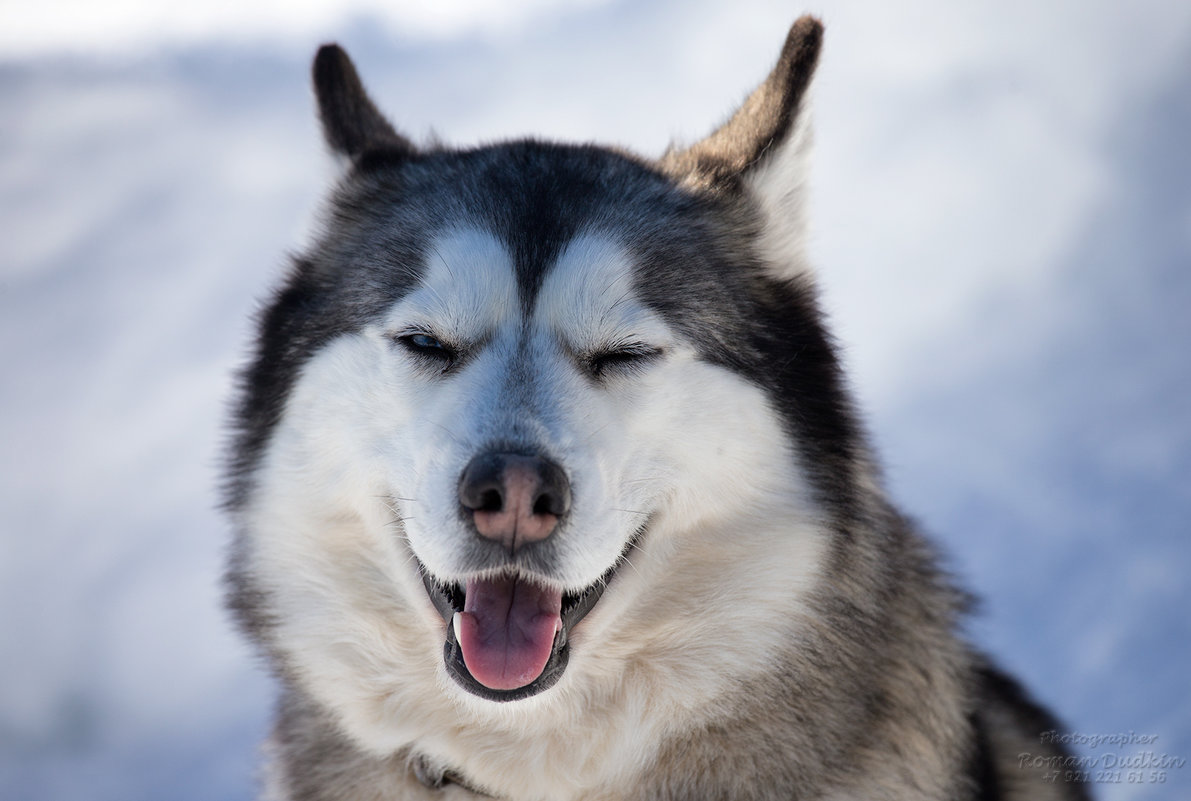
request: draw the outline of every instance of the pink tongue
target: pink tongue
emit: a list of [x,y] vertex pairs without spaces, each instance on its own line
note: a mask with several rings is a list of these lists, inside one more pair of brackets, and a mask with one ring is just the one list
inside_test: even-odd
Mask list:
[[542,588],[514,578],[467,581],[464,610],[459,616],[456,633],[466,666],[473,677],[486,687],[498,690],[510,690],[526,686],[540,676],[551,655],[555,633],[561,623],[561,591]]

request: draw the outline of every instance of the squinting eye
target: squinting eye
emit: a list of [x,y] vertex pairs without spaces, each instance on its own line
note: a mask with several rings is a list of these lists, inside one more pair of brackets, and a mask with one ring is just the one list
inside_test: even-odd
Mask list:
[[418,350],[432,350],[445,351],[445,348],[440,341],[433,337],[426,334],[419,333],[406,336],[404,339],[409,345]]
[[413,354],[419,357],[447,362],[448,366],[456,360],[456,354],[454,350],[433,336],[422,332],[413,332],[397,337],[397,341]]

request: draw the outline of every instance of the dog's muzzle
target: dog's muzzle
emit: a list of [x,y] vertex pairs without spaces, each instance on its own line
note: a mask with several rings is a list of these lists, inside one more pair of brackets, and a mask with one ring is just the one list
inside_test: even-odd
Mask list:
[[613,565],[599,579],[578,593],[565,593],[537,568],[528,567],[525,558],[546,547],[567,519],[571,509],[571,485],[563,467],[542,456],[493,448],[474,457],[461,472],[457,492],[461,517],[492,553],[495,562],[490,568],[458,581],[439,580],[419,562],[422,579],[430,599],[447,624],[443,655],[448,672],[463,687],[475,695],[494,701],[513,701],[532,696],[554,685],[565,671],[570,655],[569,632],[591,611],[645,527],[636,532]]

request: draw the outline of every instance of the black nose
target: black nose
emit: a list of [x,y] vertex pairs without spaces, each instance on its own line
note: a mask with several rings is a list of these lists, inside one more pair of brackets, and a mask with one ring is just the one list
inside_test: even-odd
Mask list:
[[513,553],[526,544],[542,541],[554,532],[561,517],[568,511],[570,503],[569,482],[563,469],[554,462],[539,457],[508,453],[490,452],[475,456],[463,471],[459,484],[458,494],[461,505],[471,512],[477,530],[482,537],[500,542]]

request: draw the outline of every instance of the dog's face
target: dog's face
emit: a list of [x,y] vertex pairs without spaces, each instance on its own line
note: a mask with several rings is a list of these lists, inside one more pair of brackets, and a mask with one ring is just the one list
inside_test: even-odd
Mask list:
[[374,164],[367,178],[348,180],[336,202],[353,223],[333,226],[305,268],[322,281],[324,326],[345,325],[305,365],[283,426],[289,437],[309,443],[277,466],[283,474],[351,499],[346,508],[384,511],[381,535],[394,541],[404,583],[437,608],[445,628],[446,667],[466,690],[492,700],[520,699],[552,686],[566,668],[571,630],[590,611],[644,538],[697,527],[707,519],[746,511],[766,495],[789,490],[790,460],[777,416],[761,389],[728,367],[727,358],[749,359],[751,289],[743,279],[742,246],[716,227],[727,210],[692,196],[646,166],[607,151],[522,144],[449,157],[420,176],[406,166]]
[[[295,676],[332,707],[376,719],[387,704],[415,706],[430,692],[487,704],[536,697],[562,680],[615,682],[640,654],[675,652],[675,664],[736,657],[730,634],[737,627],[775,625],[760,607],[720,620],[711,611],[726,598],[798,594],[810,580],[821,543],[814,538],[765,550],[798,519],[810,526],[830,512],[816,502],[816,484],[849,432],[834,362],[803,275],[790,188],[765,189],[792,172],[761,155],[799,148],[793,122],[818,43],[816,28],[786,48],[813,48],[801,85],[768,90],[783,103],[766,130],[755,106],[731,138],[647,163],[612,150],[521,142],[468,151],[417,152],[375,113],[341,51],[324,50],[315,69],[328,141],[354,163],[329,205],[328,224],[263,319],[262,350],[246,384],[237,506],[246,532],[238,562],[243,602]],[[815,402],[803,402],[790,388],[815,384]],[[717,631],[712,655],[698,651],[699,637]],[[759,640],[752,638],[738,656],[755,658]]]

